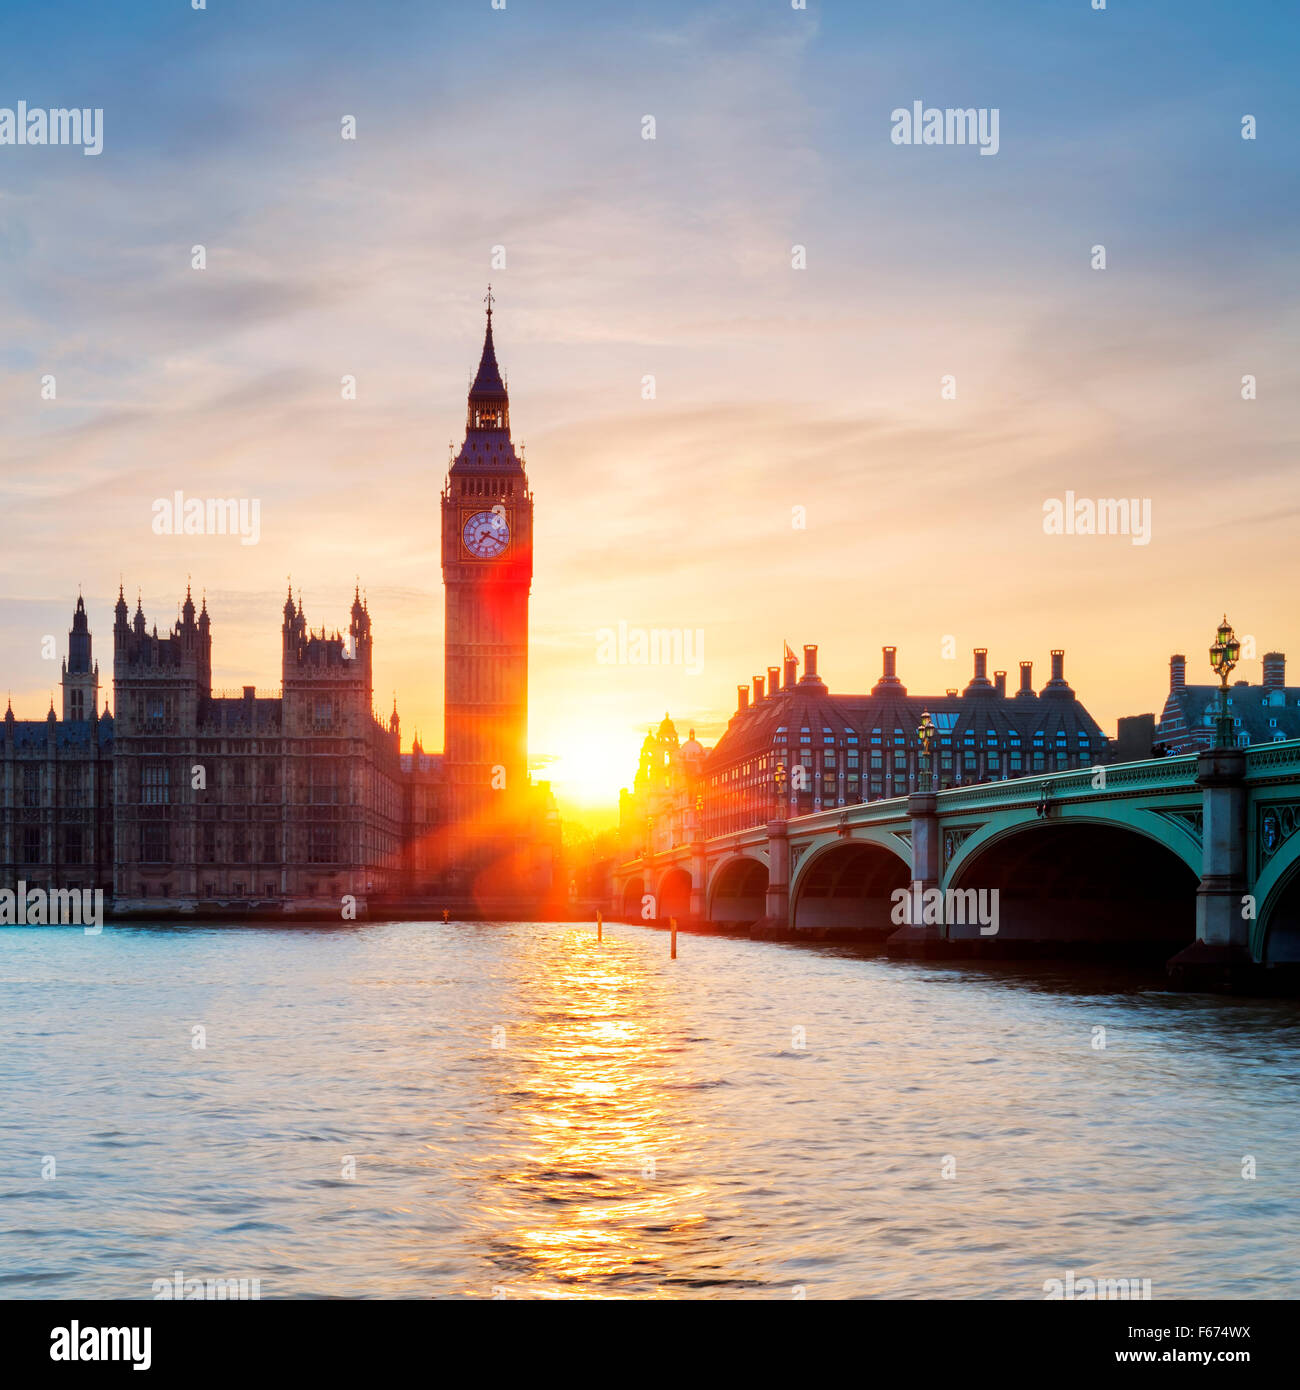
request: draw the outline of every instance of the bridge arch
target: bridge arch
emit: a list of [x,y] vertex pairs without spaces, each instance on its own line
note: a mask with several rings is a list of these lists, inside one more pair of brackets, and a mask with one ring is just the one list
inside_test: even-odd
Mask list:
[[[1001,819],[970,836],[954,857],[942,882],[945,889],[974,890],[982,897],[965,900],[968,907],[996,908],[998,939],[1088,942],[1126,948],[1158,943],[1161,951],[1192,943],[1196,934],[1197,853],[1189,838],[1160,824],[1160,818],[1140,812],[1120,817],[1060,813],[1044,820],[1031,812]],[[951,937],[980,937],[978,920],[944,927]],[[983,900],[982,890],[998,894]]]
[[1255,884],[1256,920],[1251,923],[1250,944],[1252,959],[1270,965],[1300,963],[1300,834],[1292,837],[1268,863]]
[[645,886],[643,877],[635,876],[628,879],[624,885],[622,897],[622,916],[624,921],[641,921],[642,900],[645,894]]
[[896,930],[898,925],[892,918],[894,890],[907,887],[911,879],[910,862],[899,845],[872,838],[838,837],[810,850],[801,860],[790,890],[790,919],[793,929],[841,931],[885,936]]
[[708,920],[715,922],[753,923],[765,916],[769,866],[757,855],[735,854],[718,863],[709,883],[706,912]]
[[[945,886],[950,886],[961,873],[963,865],[984,850],[987,845],[1006,836],[1044,825],[1096,825],[1128,830],[1162,846],[1181,861],[1199,878],[1202,856],[1201,846],[1186,831],[1154,812],[1119,803],[1113,810],[1098,808],[1054,807],[1049,817],[1040,819],[1035,809],[1029,808],[998,814],[963,841],[942,876]],[[944,833],[961,826],[941,826],[941,840]]]
[[689,914],[692,885],[690,872],[679,864],[667,868],[661,876],[656,897],[657,918],[665,921],[671,917],[684,918]]

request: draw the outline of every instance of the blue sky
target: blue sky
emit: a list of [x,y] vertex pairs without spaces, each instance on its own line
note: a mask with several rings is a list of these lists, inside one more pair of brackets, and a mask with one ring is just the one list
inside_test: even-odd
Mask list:
[[[1297,27],[1295,6],[1108,3],[842,5],[732,4],[233,4],[5,4],[0,105],[103,106],[105,152],[0,146],[0,403],[6,423],[0,493],[10,540],[0,560],[0,637],[18,713],[41,715],[53,679],[39,637],[63,631],[82,582],[105,666],[118,575],[161,625],[172,619],[188,573],[210,596],[218,685],[274,685],[285,574],[304,586],[310,623],[342,623],[354,574],[368,587],[377,630],[377,688],[437,747],[441,701],[437,496],[481,338],[482,291],[490,278],[499,296],[498,345],[538,501],[533,680],[533,751],[559,759],[581,737],[626,781],[641,729],[665,709],[716,737],[740,682],[778,658],[781,640],[820,642],[831,685],[861,690],[875,678],[880,644],[897,643],[902,676],[915,691],[964,683],[972,645],[1002,668],[1065,645],[1072,681],[1101,721],[1160,705],[1169,651],[1205,645],[1222,609],[1264,649],[1295,650],[1296,385]],[[263,539],[257,547],[152,536],[150,502],[175,490],[262,498]],[[704,631],[703,673],[595,667],[595,631],[620,621]],[[1065,492],[1152,499],[1153,540],[1044,537],[1041,504]],[[1001,150],[892,145],[889,112],[912,103],[999,109]],[[358,376],[358,401],[339,402],[341,374]],[[1239,399],[1244,373],[1258,376],[1259,399]],[[57,402],[39,400],[44,373],[58,379]],[[357,117],[357,141],[339,139],[342,115]],[[207,247],[208,269],[190,269],[192,244]],[[808,530],[791,532],[793,506],[808,508]],[[807,246],[807,270],[791,270],[792,245]],[[956,376],[957,400],[940,400],[942,375]],[[1107,246],[1107,270],[1089,268],[1095,243]]]

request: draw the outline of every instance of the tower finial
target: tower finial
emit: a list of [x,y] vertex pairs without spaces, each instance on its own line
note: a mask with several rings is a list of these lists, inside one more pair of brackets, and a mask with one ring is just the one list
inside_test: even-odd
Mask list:
[[484,298],[487,305],[487,316],[489,323],[492,316],[492,306],[495,298],[492,292],[491,284],[488,284],[487,293]]

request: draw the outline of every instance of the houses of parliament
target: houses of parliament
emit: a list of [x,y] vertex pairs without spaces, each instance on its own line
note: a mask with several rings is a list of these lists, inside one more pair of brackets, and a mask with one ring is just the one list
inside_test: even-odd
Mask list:
[[132,615],[120,586],[113,620],[113,711],[103,702],[85,599],[77,598],[61,678],[61,707],[39,720],[18,720],[9,704],[0,741],[0,882],[103,890],[116,915],[164,913],[338,914],[346,897],[361,909],[407,902],[469,904],[544,899],[552,889],[560,828],[548,787],[530,785],[527,773],[528,604],[532,573],[532,493],[511,439],[508,394],[495,357],[490,297],[484,347],[469,395],[465,440],[449,471],[440,502],[445,593],[445,751],[402,753],[396,704],[387,720],[373,712],[372,619],[358,587],[345,630],[313,630],[291,587],[283,606],[281,688],[274,693],[213,691],[211,620],[204,600],[197,610],[188,586],[176,625],[161,636],[138,604]]

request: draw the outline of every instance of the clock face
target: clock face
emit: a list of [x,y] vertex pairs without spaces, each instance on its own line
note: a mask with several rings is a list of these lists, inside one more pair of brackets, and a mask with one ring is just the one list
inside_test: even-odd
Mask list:
[[462,537],[466,550],[477,558],[488,559],[500,555],[507,547],[510,536],[508,522],[503,512],[483,511],[470,516],[463,526]]

